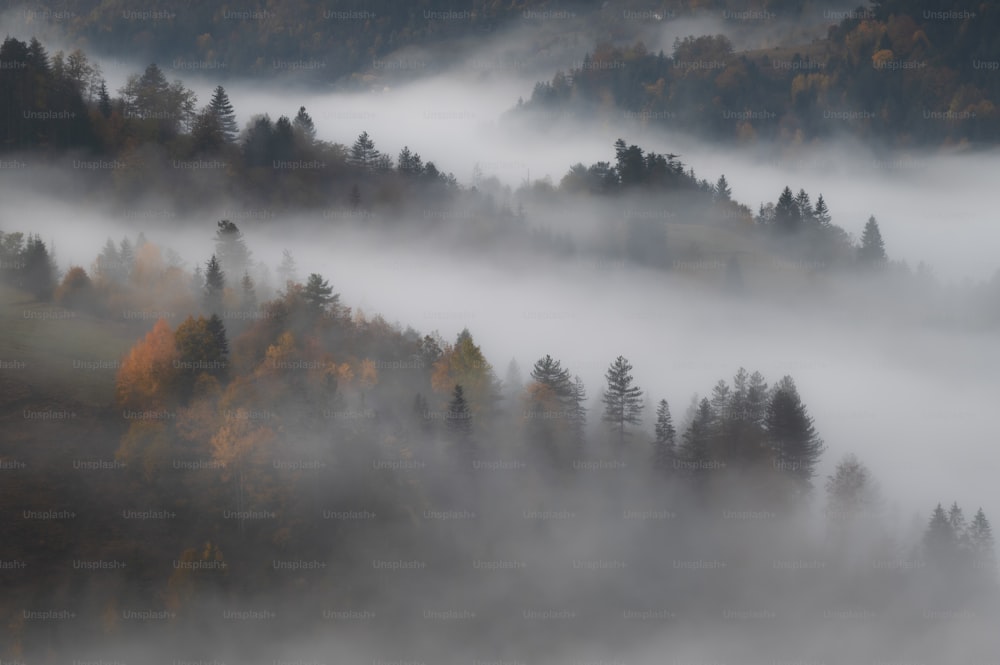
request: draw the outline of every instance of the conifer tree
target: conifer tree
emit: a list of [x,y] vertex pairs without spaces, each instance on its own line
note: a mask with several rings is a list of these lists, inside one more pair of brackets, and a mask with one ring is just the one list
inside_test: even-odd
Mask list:
[[604,393],[602,400],[605,406],[603,418],[617,435],[617,441],[619,450],[623,448],[627,434],[626,425],[636,425],[640,423],[640,416],[644,405],[642,399],[643,392],[639,387],[634,385],[634,379],[631,373],[632,366],[623,356],[618,356],[606,372],[607,388]]
[[673,470],[676,453],[676,432],[667,400],[661,399],[657,407],[654,434],[654,449],[653,466],[659,473],[670,474]]
[[858,251],[858,257],[861,264],[866,267],[881,267],[884,263],[886,259],[886,254],[883,241],[878,224],[874,216],[871,215],[864,228],[860,247]]
[[226,143],[233,143],[237,138],[239,131],[238,125],[233,107],[223,86],[219,85],[215,89],[208,107],[209,110],[216,120],[221,136]]
[[765,418],[765,428],[774,456],[775,466],[796,481],[801,491],[811,487],[811,479],[824,448],[823,442],[816,432],[812,420],[801,401],[793,380],[786,375],[776,386],[769,401]]
[[211,258],[206,265],[204,292],[204,305],[207,311],[214,313],[221,311],[223,306],[223,297],[225,286],[225,274],[221,267],[217,257],[213,254]]

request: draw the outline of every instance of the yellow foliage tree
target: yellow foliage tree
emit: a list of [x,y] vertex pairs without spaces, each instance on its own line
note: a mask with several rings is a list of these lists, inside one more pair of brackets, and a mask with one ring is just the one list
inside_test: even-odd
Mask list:
[[143,340],[132,347],[118,371],[116,382],[116,397],[119,406],[125,409],[148,410],[164,409],[176,401],[175,389],[177,384],[177,368],[175,364],[178,358],[174,335],[169,325],[164,319],[159,319]]

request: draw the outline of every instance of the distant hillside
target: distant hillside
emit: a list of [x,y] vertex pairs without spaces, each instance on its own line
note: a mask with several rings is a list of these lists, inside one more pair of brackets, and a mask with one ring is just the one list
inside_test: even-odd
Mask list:
[[139,5],[113,0],[67,0],[59,4],[69,17],[57,22],[88,51],[132,59],[155,61],[165,67],[175,63],[178,70],[207,71],[222,78],[232,75],[295,76],[303,79],[330,81],[372,69],[376,60],[404,47],[443,44],[455,39],[486,35],[524,17],[524,11],[581,11],[599,3],[589,0],[557,4],[539,0],[488,1],[370,0],[359,2],[253,0],[236,4],[214,0],[180,5],[172,0],[157,0]]
[[[799,46],[738,52],[724,35],[687,38],[675,43],[672,54],[652,53],[641,43],[626,48],[607,43],[598,46],[578,67],[537,84],[528,102],[518,104],[517,113],[537,111],[540,117],[559,117],[552,112],[567,109],[610,118],[630,118],[651,124],[690,130],[726,141],[776,140],[799,142],[845,133],[898,145],[994,142],[1000,137],[997,107],[1000,97],[1000,7],[961,0],[942,6],[889,2],[830,15],[844,20],[829,29],[828,38]],[[762,21],[779,15],[764,12]]]

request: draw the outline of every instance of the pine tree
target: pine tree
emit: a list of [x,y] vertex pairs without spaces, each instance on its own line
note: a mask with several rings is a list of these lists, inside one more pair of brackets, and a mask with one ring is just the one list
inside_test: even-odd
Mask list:
[[288,282],[297,282],[298,278],[296,262],[288,249],[284,249],[282,255],[282,259],[281,263],[277,269],[278,276],[281,281],[282,286],[287,286]]
[[606,372],[607,387],[602,400],[605,406],[603,420],[617,431],[619,449],[623,449],[626,436],[626,425],[636,425],[640,423],[640,416],[644,405],[642,399],[643,391],[637,386],[633,385],[632,366],[624,357],[618,356]]
[[675,468],[682,468],[686,476],[696,479],[698,485],[704,488],[704,482],[711,467],[711,448],[712,429],[715,416],[708,398],[703,398],[697,405],[694,415],[684,434]]
[[653,466],[659,472],[665,474],[671,474],[676,456],[676,434],[667,400],[661,399],[657,407],[654,434],[654,449]]
[[827,497],[827,517],[831,525],[840,527],[864,517],[873,517],[881,503],[878,487],[869,470],[854,454],[847,454],[837,465],[833,475],[827,477],[825,486]]
[[811,203],[811,200],[808,194],[804,189],[800,189],[795,198],[795,202],[798,209],[800,218],[802,222],[812,222],[815,218],[815,212]]
[[217,121],[221,135],[226,143],[234,143],[238,136],[239,128],[236,119],[235,113],[224,87],[220,85],[215,88],[208,109]]
[[106,83],[102,78],[98,92],[98,110],[105,119],[110,118],[113,110],[111,100],[107,88]]
[[575,376],[572,388],[572,393],[570,399],[569,417],[570,419],[570,431],[573,442],[578,452],[582,449],[586,431],[586,424],[587,410],[585,405],[587,396],[585,385],[580,376]]
[[569,371],[563,368],[558,360],[553,360],[549,354],[535,362],[531,374],[532,380],[545,386],[552,390],[556,397],[562,399],[569,397],[572,391]]
[[995,581],[996,565],[995,543],[990,524],[980,506],[966,532],[966,537],[971,555],[973,566],[988,572],[988,577],[991,581]]
[[524,388],[523,380],[520,367],[516,360],[512,358],[508,365],[503,383],[503,390],[505,399],[512,402],[516,396],[520,395]]
[[37,234],[30,234],[27,238],[21,268],[23,279],[24,288],[39,300],[47,301],[52,297],[57,279],[56,268],[45,244]]
[[214,313],[222,310],[223,304],[223,297],[225,286],[225,275],[216,256],[213,254],[211,258],[206,264],[204,294],[204,305],[207,311]]
[[313,121],[311,117],[306,111],[305,107],[301,106],[293,122],[293,127],[296,134],[306,146],[310,146],[314,143],[316,133]]
[[135,265],[135,252],[132,244],[128,237],[124,237],[121,241],[119,247],[119,252],[120,274],[123,280],[127,280],[130,278]]
[[369,172],[373,171],[377,163],[380,153],[376,150],[374,142],[369,136],[366,130],[359,135],[351,148],[349,158],[349,162],[356,167]]
[[789,235],[793,234],[799,230],[801,221],[801,214],[797,203],[790,188],[787,185],[782,192],[774,209],[774,222],[775,230],[783,234]]
[[765,420],[765,428],[774,456],[774,463],[777,468],[795,480],[801,490],[806,490],[811,487],[811,479],[824,448],[823,442],[816,432],[812,420],[801,401],[793,380],[786,375],[778,384],[772,394],[767,409]]
[[241,296],[240,307],[243,312],[254,312],[257,308],[257,300],[254,282],[249,273],[244,273],[241,283]]
[[954,563],[958,548],[956,536],[949,519],[940,502],[934,510],[927,529],[923,538],[923,546],[925,555],[931,565],[940,568],[949,567]]
[[236,224],[226,219],[217,222],[217,228],[215,238],[215,254],[224,273],[228,275],[238,275],[246,273],[251,264],[251,252],[247,249],[244,237]]
[[452,399],[449,404],[446,416],[446,427],[450,437],[454,443],[465,446],[471,443],[472,429],[472,415],[465,398],[462,385],[456,384],[453,393]]
[[862,265],[868,267],[879,267],[883,266],[886,260],[886,254],[882,237],[876,219],[871,215],[864,228],[858,255],[859,260]]
[[814,210],[814,218],[820,227],[825,228],[829,227],[832,223],[832,219],[827,206],[821,193],[816,202]]
[[724,175],[721,174],[714,188],[713,197],[716,202],[728,202],[732,200],[731,197],[732,192]]
[[302,294],[308,308],[315,317],[327,313],[336,315],[339,303],[339,294],[335,294],[329,283],[320,275],[316,273],[311,273],[308,278]]

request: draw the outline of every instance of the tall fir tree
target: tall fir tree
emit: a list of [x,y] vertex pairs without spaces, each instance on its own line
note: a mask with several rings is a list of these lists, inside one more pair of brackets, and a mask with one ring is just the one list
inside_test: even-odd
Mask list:
[[858,257],[859,261],[864,267],[873,268],[878,268],[883,266],[886,260],[886,254],[884,244],[877,221],[874,216],[870,216],[864,227],[860,246],[858,252]]
[[235,114],[233,107],[223,86],[218,85],[214,90],[208,109],[217,121],[220,132],[222,137],[226,143],[232,143],[236,141],[239,133],[239,129]]
[[768,404],[765,419],[765,426],[767,437],[773,451],[775,467],[794,480],[800,491],[811,489],[811,481],[824,447],[823,441],[818,435],[813,425],[813,421],[801,400],[794,382],[790,376],[785,376],[775,387]]
[[608,369],[605,376],[607,386],[602,399],[605,408],[603,419],[617,435],[618,450],[624,449],[625,439],[628,434],[626,426],[639,424],[641,413],[643,409],[642,390],[634,384],[634,379],[631,373],[632,366],[623,356],[618,356]]
[[667,399],[661,399],[657,406],[656,419],[654,430],[654,444],[653,466],[656,471],[667,476],[673,472],[675,459],[677,455],[676,446],[676,430],[674,426]]
[[216,256],[213,254],[211,258],[206,264],[204,294],[204,305],[206,310],[211,313],[216,313],[223,310],[223,299],[226,281],[225,274]]

